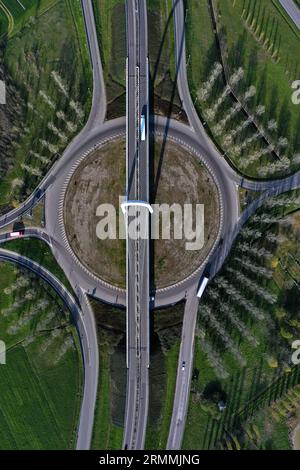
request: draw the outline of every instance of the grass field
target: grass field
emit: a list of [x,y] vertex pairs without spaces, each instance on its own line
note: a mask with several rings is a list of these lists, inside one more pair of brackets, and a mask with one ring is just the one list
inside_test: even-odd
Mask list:
[[7,16],[1,8],[0,9],[0,37],[2,37],[6,32],[8,28],[8,18]]
[[[2,7],[1,10],[6,17],[11,22],[13,27],[11,31],[8,32],[8,36],[11,37],[19,32],[26,24],[30,17],[37,17],[42,15],[50,8],[61,0],[23,0],[19,2],[16,0],[1,0]],[[5,31],[7,32],[7,28]]]
[[93,450],[105,449],[110,450],[119,450],[122,448],[123,432],[123,427],[115,425],[112,421],[110,399],[112,383],[111,385],[110,355],[107,346],[101,346],[100,361],[100,375],[98,396],[99,396],[96,406],[95,423],[92,445]]
[[38,3],[44,14],[39,15],[40,10],[33,12],[24,25],[19,20],[20,29],[2,43],[3,53],[1,60],[3,71],[1,78],[7,83],[7,105],[0,110],[0,124],[1,134],[6,136],[0,140],[2,153],[6,157],[0,159],[1,176],[0,181],[0,211],[16,205],[30,193],[84,123],[90,109],[92,81],[83,17],[79,1],[67,1],[63,2],[43,1]]
[[[296,130],[299,126],[299,110],[291,101],[291,82],[298,78],[300,68],[299,55],[299,34],[287,20],[275,1],[227,0],[221,2],[214,0],[202,0],[198,2],[187,2],[187,44],[189,85],[199,113],[207,122],[209,131],[219,146],[240,171],[251,176],[260,176],[267,177],[281,174],[297,168],[297,155],[300,149],[299,135]],[[247,111],[248,116],[238,108],[234,111],[236,101],[231,94],[225,92],[224,72],[228,82],[238,68],[243,68],[243,75],[231,89]],[[223,72],[213,77],[216,62],[223,63],[224,67]],[[244,98],[251,85],[256,88],[256,93],[250,98]],[[208,96],[204,99],[203,89],[204,82],[209,88]],[[282,137],[289,141],[283,145]],[[252,118],[246,123],[249,114]],[[205,47],[197,47],[200,43]],[[266,142],[262,136],[266,136]]]
[[150,112],[171,116],[177,119],[184,119],[184,115],[181,110],[181,102],[177,91],[176,82],[175,49],[174,31],[172,5],[172,0],[153,0],[147,3],[148,15],[149,64],[150,68],[150,94],[151,100],[150,105],[151,109]]
[[36,239],[24,239],[14,240],[6,243],[4,246],[7,249],[21,254],[31,259],[41,265],[48,270],[58,278],[72,294],[72,289],[64,273],[57,263],[48,245],[44,242],[40,240]]
[[[147,3],[148,13],[149,54],[151,81],[150,91],[151,101],[150,105],[151,111],[166,115],[170,114],[177,118],[184,118],[180,113],[181,105],[175,83],[175,66],[174,33],[172,11],[172,0],[153,0]],[[125,115],[126,111],[125,89],[126,83],[126,53],[127,49],[125,4],[124,0],[93,0],[104,73],[108,103],[107,119]]]
[[[163,372],[160,374],[164,376],[165,382],[162,393],[164,397],[159,418],[155,420],[155,423],[149,424],[147,431],[145,449],[165,449],[166,447],[171,419],[173,408],[173,402],[176,383],[177,363],[180,344],[179,338],[177,341],[165,355]],[[150,382],[150,387],[151,393],[155,393],[153,386]],[[150,406],[152,406],[152,399],[150,396]]]
[[0,263],[0,283],[1,287],[0,306],[0,320],[1,340],[5,341],[7,349],[6,364],[0,366],[0,449],[25,449],[70,449],[76,446],[76,429],[78,424],[82,382],[82,365],[76,330],[71,324],[69,315],[54,292],[42,281],[33,274],[6,263]]
[[122,448],[123,432],[123,422],[125,410],[126,377],[125,348],[120,346],[120,342],[124,342],[125,332],[125,311],[92,300],[92,304],[94,311],[97,324],[98,338],[100,355],[99,374],[98,396],[97,400],[92,445],[92,449],[97,450],[102,449],[117,450]]
[[107,115],[107,119],[122,116],[126,114],[126,54],[127,49],[126,42],[126,28],[125,5],[124,0],[93,0],[94,10],[101,54],[108,104]]
[[151,351],[149,375],[149,388],[150,392],[149,403],[149,414],[145,445],[145,449],[165,449],[167,442],[170,424],[173,408],[173,403],[176,381],[181,332],[184,307],[184,302],[165,309],[159,309],[152,312],[152,316],[153,331],[151,343]]
[[175,49],[174,32],[172,8],[172,1],[153,0],[152,2],[148,3],[148,11],[149,47],[150,72],[154,83],[154,89],[165,78],[166,74],[170,75],[171,80],[175,81]]
[[[92,304],[97,324],[99,348],[100,353],[99,384],[92,446],[93,450],[106,449],[121,449],[122,445],[125,407],[127,375],[126,362],[126,346],[125,342],[126,332],[126,319],[125,310],[120,310],[92,299]],[[151,352],[149,375],[150,396],[148,425],[146,439],[146,449],[165,448],[173,406],[173,399],[176,381],[177,367],[184,303],[166,309],[156,310],[151,318],[152,329]]]
[[[225,265],[206,291],[199,308],[192,391],[183,448],[190,449],[240,448],[244,449],[261,448],[285,449],[290,447],[289,436],[289,421],[298,413],[297,406],[284,414],[277,413],[277,419],[273,419],[274,405],[281,399],[286,400],[288,410],[287,392],[300,382],[300,368],[291,364],[292,342],[300,336],[299,309],[300,293],[299,289],[300,273],[299,263],[300,255],[299,249],[300,203],[299,192],[293,192],[272,199],[255,214],[241,233]],[[222,400],[226,405],[226,410],[221,413],[216,405]]]

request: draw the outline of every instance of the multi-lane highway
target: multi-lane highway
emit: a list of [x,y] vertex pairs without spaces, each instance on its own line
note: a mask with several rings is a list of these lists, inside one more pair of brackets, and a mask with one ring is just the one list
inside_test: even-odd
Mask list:
[[[127,347],[127,388],[123,448],[128,449],[142,449],[144,445],[148,412],[149,380],[148,376],[149,358],[149,225],[148,209],[139,202],[149,203],[149,175],[148,88],[148,69],[147,24],[146,1],[127,0],[127,42],[128,46],[127,69],[127,123],[126,130],[127,144],[126,199],[134,204],[126,211],[127,239]],[[129,228],[135,216],[142,217],[140,234],[136,229],[132,234]]]

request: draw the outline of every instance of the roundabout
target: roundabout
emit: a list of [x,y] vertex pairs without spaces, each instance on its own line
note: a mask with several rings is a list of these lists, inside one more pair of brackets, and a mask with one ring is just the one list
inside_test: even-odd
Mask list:
[[[86,135],[85,139],[75,139],[42,183],[41,190],[46,192],[46,202],[45,206],[46,220],[46,230],[52,240],[52,249],[57,260],[64,268],[67,275],[76,277],[84,291],[104,301],[125,306],[126,302],[125,290],[121,284],[115,285],[95,273],[94,269],[90,269],[75,253],[69,239],[65,225],[65,200],[70,182],[77,169],[87,158],[93,152],[107,144],[111,145],[115,141],[125,138],[125,117],[104,123],[99,130],[95,129]],[[167,119],[160,117],[155,117],[153,124],[154,133],[158,139],[166,140],[191,155],[196,160],[201,160],[217,189],[219,204],[218,231],[203,261],[198,262],[187,274],[184,279],[176,279],[171,285],[155,286],[155,306],[169,305],[180,300],[185,297],[186,291],[197,286],[204,266],[217,246],[219,241],[227,231],[231,230],[232,217],[228,214],[237,214],[234,219],[238,219],[238,202],[236,186],[222,171],[215,160],[199,142],[193,131],[187,126],[172,120],[167,124]],[[125,193],[124,185],[120,195]],[[121,158],[125,163],[125,156]]]

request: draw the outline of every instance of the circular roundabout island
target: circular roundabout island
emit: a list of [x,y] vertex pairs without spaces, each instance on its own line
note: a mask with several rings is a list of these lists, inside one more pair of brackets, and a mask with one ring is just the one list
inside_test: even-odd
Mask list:
[[[178,220],[170,210],[170,239],[162,239],[160,223],[160,238],[150,241],[151,264],[151,288],[159,289],[169,287],[191,276],[204,262],[217,240],[220,226],[220,195],[213,177],[200,158],[185,147],[171,140],[164,142],[157,136],[150,153],[153,162],[150,171],[150,188],[151,202],[160,208],[162,204],[182,209],[182,238],[178,239]],[[91,272],[100,279],[116,287],[126,288],[126,239],[113,238],[99,239],[97,227],[101,218],[99,214],[99,206],[108,204],[114,206],[116,213],[116,233],[119,234],[119,220],[123,221],[120,205],[120,197],[124,197],[126,178],[126,146],[124,137],[104,143],[89,153],[78,165],[69,180],[64,199],[64,220],[65,230],[70,247],[80,262]],[[192,239],[191,232],[186,236],[184,220],[184,213],[192,215],[193,225],[188,229],[195,233],[197,219],[202,225],[202,243]],[[197,211],[203,215],[203,219],[196,216]]]

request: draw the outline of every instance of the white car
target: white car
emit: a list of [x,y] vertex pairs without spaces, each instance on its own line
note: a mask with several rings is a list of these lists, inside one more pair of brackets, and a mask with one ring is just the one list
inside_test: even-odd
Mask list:
[[185,365],[186,363],[184,360],[182,363],[182,371],[186,370],[185,369]]

